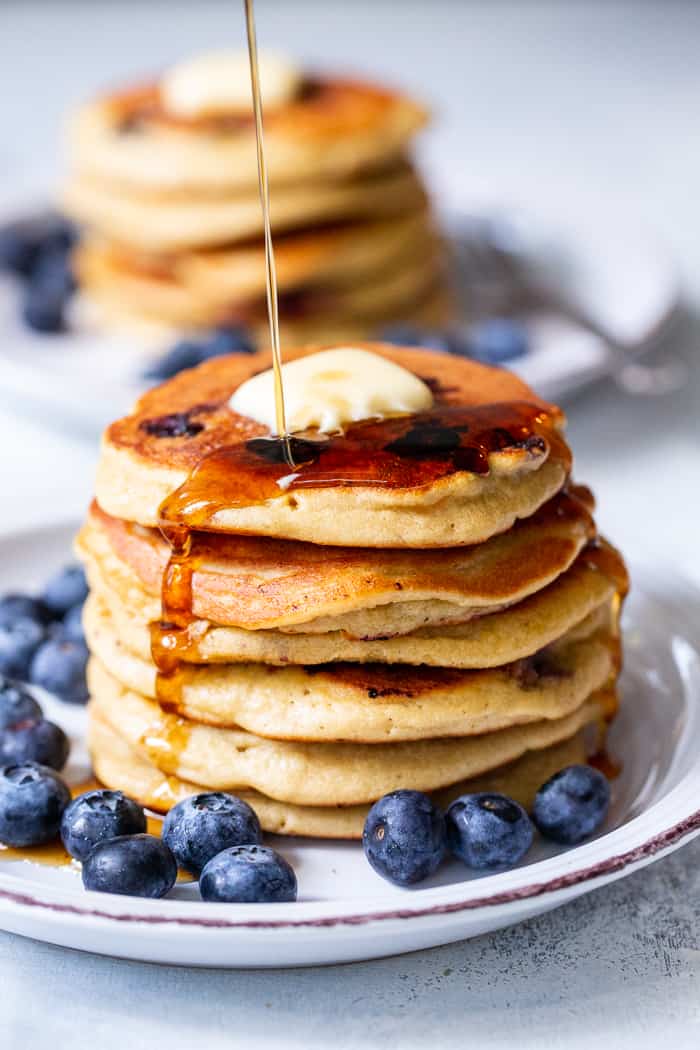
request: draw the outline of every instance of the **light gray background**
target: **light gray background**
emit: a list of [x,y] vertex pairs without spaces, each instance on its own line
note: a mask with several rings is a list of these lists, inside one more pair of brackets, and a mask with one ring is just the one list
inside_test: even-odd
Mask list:
[[[433,102],[439,121],[422,142],[422,159],[435,187],[453,203],[490,200],[540,205],[548,200],[587,210],[611,206],[660,231],[681,264],[691,313],[671,348],[688,362],[688,381],[676,395],[648,400],[630,398],[611,384],[594,389],[568,407],[579,478],[593,485],[600,500],[599,522],[631,556],[655,562],[662,558],[700,582],[697,536],[700,504],[700,326],[694,316],[700,296],[700,243],[697,207],[700,166],[698,42],[700,38],[700,3],[518,3],[258,2],[260,44],[286,48],[314,63],[375,73],[405,85]],[[0,935],[0,1042],[4,1048],[83,1046],[140,1048],[249,1047],[523,1047],[610,1048],[697,1047],[700,1042],[700,845],[699,841],[666,861],[541,919],[472,942],[384,962],[319,970],[261,973],[196,972],[110,961]],[[241,40],[242,18],[237,0],[220,3],[3,3],[0,12],[0,197],[49,188],[58,176],[61,113],[97,86],[159,66],[190,50]],[[2,508],[0,531],[80,515],[89,495],[96,449],[0,409]]]

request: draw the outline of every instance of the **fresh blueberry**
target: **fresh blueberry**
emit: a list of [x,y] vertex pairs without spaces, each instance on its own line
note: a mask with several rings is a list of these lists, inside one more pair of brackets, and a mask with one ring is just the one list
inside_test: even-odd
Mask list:
[[38,703],[25,688],[18,683],[0,677],[0,732],[18,723],[42,719],[42,710]]
[[50,289],[29,287],[22,308],[22,316],[26,325],[33,330],[45,334],[57,334],[66,330],[66,320],[65,316],[66,304],[65,297]]
[[52,722],[40,718],[24,720],[9,727],[0,733],[0,765],[19,764],[26,762],[34,762],[60,771],[67,761],[70,745],[67,737],[63,730]]
[[31,662],[29,677],[31,682],[47,690],[67,702],[82,704],[88,700],[88,692],[86,680],[87,648],[84,644],[72,641],[59,635],[49,639],[40,646]]
[[75,228],[59,215],[47,214],[14,222],[0,229],[0,270],[8,271],[25,278],[30,277],[34,272],[44,253],[68,252],[75,240]]
[[83,602],[87,596],[88,588],[85,572],[80,565],[69,565],[64,567],[50,578],[41,597],[44,603],[57,618],[63,617],[71,608]]
[[461,353],[483,363],[496,365],[525,356],[529,349],[529,340],[527,331],[523,324],[515,320],[507,318],[492,318],[474,324],[470,328],[464,341],[454,343],[452,349],[454,353]]
[[378,340],[400,346],[428,348],[447,352],[451,349],[449,336],[443,332],[424,329],[408,324],[395,324],[384,328],[378,334]]
[[82,880],[86,889],[115,894],[153,898],[163,897],[172,889],[177,877],[177,865],[169,848],[157,837],[146,834],[136,834],[108,839],[95,845],[83,861],[82,868]]
[[197,877],[210,859],[228,847],[262,843],[262,833],[257,816],[249,805],[235,796],[219,792],[197,794],[185,799],[172,808],[166,816],[163,824],[162,837],[175,856],[179,865]]
[[51,612],[40,599],[21,593],[9,593],[0,598],[0,627],[5,626],[20,618],[35,620],[38,624],[47,625],[53,617]]
[[43,844],[57,837],[63,812],[70,801],[70,791],[55,771],[34,762],[25,762],[0,768],[0,841],[12,847],[23,847]]
[[207,901],[249,903],[266,903],[295,901],[297,894],[297,881],[294,871],[285,859],[273,850],[257,844],[230,847],[217,854],[206,865],[200,876],[199,885],[202,898]]
[[363,836],[363,849],[370,864],[379,875],[399,885],[409,885],[423,880],[438,868],[446,853],[446,828],[444,815],[424,793],[411,790],[397,790],[379,799],[371,808],[365,822]]
[[68,610],[63,619],[61,625],[61,632],[64,638],[74,642],[85,643],[85,637],[82,617],[83,611],[83,603],[81,602]]
[[201,363],[204,359],[202,348],[200,344],[191,340],[181,340],[163,355],[156,359],[144,373],[145,378],[159,381],[169,379],[186,369],[192,368]]
[[81,794],[72,801],[64,812],[61,823],[61,836],[66,850],[77,859],[83,862],[97,844],[113,838],[144,833],[147,825],[144,810],[140,805],[120,792],[100,789]]
[[248,331],[244,326],[221,326],[203,338],[200,345],[204,360],[214,357],[230,354],[251,354],[255,352],[255,345]]
[[31,275],[31,288],[32,292],[55,295],[67,301],[76,289],[76,283],[69,256],[64,250],[54,249],[42,253]]
[[28,677],[31,661],[45,637],[45,629],[34,620],[26,618],[19,618],[4,626],[0,626],[0,674],[24,680]]
[[36,241],[28,237],[19,223],[14,223],[0,229],[0,270],[9,272],[21,277],[30,275],[39,257],[40,247]]
[[499,793],[483,792],[459,797],[450,806],[447,812],[447,831],[449,848],[468,866],[477,869],[514,866],[527,852],[533,841],[533,826],[526,812],[520,804]]
[[569,845],[577,844],[590,835],[600,826],[606,817],[610,801],[610,786],[605,776],[599,771],[587,765],[572,765],[556,773],[540,787],[535,797],[533,809],[533,821],[544,836],[558,843]]

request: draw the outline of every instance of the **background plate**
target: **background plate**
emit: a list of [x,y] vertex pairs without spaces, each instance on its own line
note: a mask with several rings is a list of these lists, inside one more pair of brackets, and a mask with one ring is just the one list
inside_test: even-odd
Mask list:
[[[511,224],[537,266],[555,277],[565,292],[620,341],[652,349],[679,304],[679,282],[675,267],[661,244],[635,226],[603,213],[568,216],[512,212],[499,217],[501,222]],[[76,301],[71,331],[64,335],[36,335],[19,321],[19,288],[8,278],[0,282],[0,325],[5,336],[0,347],[0,393],[19,408],[65,427],[94,435],[127,411],[146,384],[140,377],[150,356],[157,356],[173,338],[155,339],[152,351],[123,333],[106,335],[95,330],[87,312]],[[531,351],[523,358],[507,363],[544,397],[553,400],[567,399],[592,381],[619,371],[625,362],[604,341],[579,326],[554,315],[542,315],[527,321]],[[4,208],[0,218],[9,221],[13,214],[31,214],[32,208],[26,203]],[[463,219],[451,214],[444,217],[445,228],[456,236]]]
[[[537,845],[523,865],[508,872],[469,878],[458,862],[449,863],[419,889],[401,890],[382,881],[366,864],[360,846],[268,837],[294,864],[300,885],[300,901],[284,905],[212,905],[197,900],[196,886],[179,885],[171,898],[158,902],[84,892],[78,871],[0,860],[0,928],[61,945],[140,960],[204,966],[288,966],[351,961],[405,952],[455,941],[521,921],[631,872],[674,849],[700,832],[700,593],[668,572],[656,574],[640,568],[633,572],[634,587],[625,614],[626,664],[622,680],[622,709],[612,731],[611,751],[623,761],[623,772],[613,785],[613,802],[607,825],[596,839],[567,852]],[[74,527],[62,526],[0,539],[0,571],[4,588],[39,586],[51,570],[67,559]],[[69,773],[78,778],[84,776],[83,711],[48,699],[47,714],[64,725],[75,741]]]

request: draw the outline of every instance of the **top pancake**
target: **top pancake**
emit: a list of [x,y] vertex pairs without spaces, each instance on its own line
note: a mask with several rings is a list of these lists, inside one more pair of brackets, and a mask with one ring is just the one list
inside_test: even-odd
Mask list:
[[[384,424],[361,424],[366,460],[360,482],[282,490],[273,484],[274,498],[261,498],[268,490],[251,483],[259,501],[246,506],[227,498],[226,489],[245,481],[239,457],[245,457],[244,442],[267,434],[267,428],[227,407],[230,396],[245,379],[270,366],[270,353],[214,359],[151,390],[138,401],[132,414],[112,424],[104,434],[96,484],[96,500],[106,513],[147,526],[160,524],[160,504],[184,483],[197,467],[197,480],[214,502],[191,525],[211,531],[263,535],[340,546],[424,548],[478,543],[509,528],[519,518],[530,516],[563,486],[570,468],[570,453],[562,437],[563,416],[560,410],[538,398],[520,379],[506,371],[438,353],[383,344],[359,344],[411,370],[433,388],[436,412],[464,410],[460,417],[464,434],[482,428],[484,418],[495,421],[490,431],[498,439],[487,458],[487,471],[477,473],[474,465],[465,470],[456,453],[419,455],[405,444],[410,431],[424,417],[405,417],[397,422],[405,437],[384,449],[374,441],[383,431]],[[506,426],[522,410],[532,417],[528,433],[519,425]],[[324,348],[311,347],[283,352],[286,361]],[[240,465],[220,463],[226,449],[232,449]]]
[[[107,94],[85,105],[76,113],[69,128],[69,144],[75,170],[100,180],[132,188],[220,190],[254,186],[258,182],[253,113],[191,119],[176,117],[165,109],[157,82]],[[267,167],[272,185],[309,178],[337,178],[375,167],[402,153],[411,138],[428,119],[424,108],[398,93],[363,82],[337,78],[308,78],[296,99],[265,114],[265,140]]]

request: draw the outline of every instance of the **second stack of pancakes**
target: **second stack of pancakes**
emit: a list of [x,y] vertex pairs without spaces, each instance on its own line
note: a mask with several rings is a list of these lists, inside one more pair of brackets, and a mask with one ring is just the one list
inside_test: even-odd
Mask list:
[[[244,380],[270,364],[268,355],[214,360],[144,395],[133,414],[107,428],[94,503],[78,539],[92,589],[85,615],[90,653],[90,743],[97,777],[161,811],[202,788],[234,791],[252,803],[266,829],[282,833],[345,838],[359,837],[369,805],[391,789],[414,788],[432,793],[444,804],[463,791],[489,786],[529,803],[536,788],[553,772],[599,746],[606,724],[614,714],[620,655],[618,612],[627,581],[621,556],[596,536],[590,491],[570,483],[570,454],[562,436],[563,416],[509,373],[438,354],[379,345],[369,347],[428,381],[436,399],[432,414],[398,421],[400,435],[377,455],[378,470],[406,474],[402,487],[298,489],[244,508],[227,507],[221,492],[213,531],[194,532],[189,556],[177,566],[191,613],[184,639],[162,622],[161,590],[171,551],[157,527],[160,504],[213,454],[263,435],[264,427],[231,411],[227,399]],[[172,646],[172,672],[158,675],[152,645],[160,657]],[[444,421],[463,406],[471,422],[449,432]],[[484,462],[474,457],[476,425],[483,425]],[[372,448],[371,423],[362,432]]]
[[[176,108],[168,88],[174,72],[166,70],[158,80],[104,94],[77,110],[70,123],[69,154],[71,172],[62,203],[84,232],[74,260],[80,287],[108,324],[132,323],[190,329],[235,323],[246,325],[258,340],[266,342],[265,265],[252,112],[221,105],[211,112],[202,100],[192,111]],[[400,93],[338,76],[316,76],[296,70],[287,97],[265,105],[265,133],[283,340],[288,345],[338,338],[365,337],[398,320],[438,326],[449,319],[443,248],[422,181],[410,157],[411,141],[428,119],[425,109]],[[214,80],[204,58],[183,65],[185,76]]]

